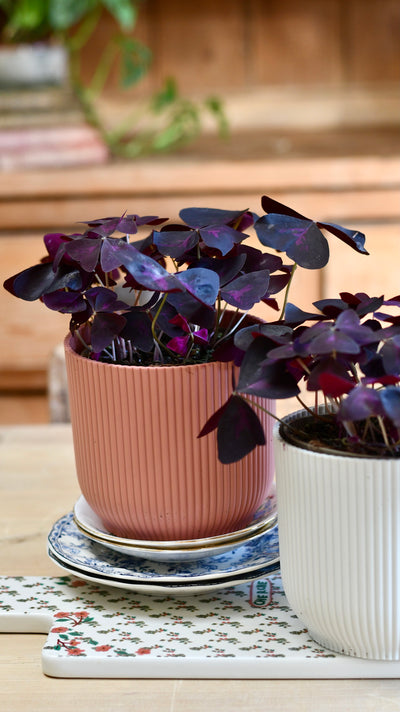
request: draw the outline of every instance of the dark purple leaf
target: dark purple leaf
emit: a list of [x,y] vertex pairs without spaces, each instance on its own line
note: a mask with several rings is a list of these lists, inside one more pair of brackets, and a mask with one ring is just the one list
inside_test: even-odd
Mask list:
[[90,272],[94,271],[99,260],[101,245],[101,239],[93,239],[86,237],[81,238],[78,238],[67,243],[65,247],[65,253],[69,255],[75,262],[78,262],[85,271]]
[[362,385],[357,385],[342,401],[338,413],[338,418],[343,421],[353,421],[362,420],[372,416],[380,415],[384,414],[379,392]]
[[154,345],[154,341],[151,328],[151,321],[148,315],[140,309],[133,309],[124,315],[126,321],[125,325],[120,333],[120,336],[125,339],[130,341],[134,347],[147,353],[151,351]]
[[246,257],[246,261],[243,270],[245,272],[254,272],[260,270],[268,269],[271,273],[281,269],[283,264],[281,258],[277,255],[269,253],[264,253],[260,250],[248,245],[241,244],[236,247],[239,254],[244,254]]
[[[93,311],[89,304],[90,303],[85,302],[85,308],[83,311],[75,312],[72,315],[70,321],[69,328],[72,333],[82,325],[84,325],[88,332],[89,332],[88,321],[92,315]],[[88,334],[88,338],[90,341],[90,333]],[[86,342],[89,343],[89,341]]]
[[244,393],[256,395],[268,398],[288,398],[299,394],[299,389],[296,380],[291,373],[287,370],[284,362],[270,363],[266,364],[265,361],[270,344],[268,337],[262,336],[258,336],[251,344],[247,350],[242,362],[237,390]]
[[[181,336],[185,333],[180,325],[175,323],[173,318],[177,316],[177,311],[173,305],[166,302],[163,307],[157,318],[157,330],[163,332],[171,338],[177,336]],[[158,311],[158,304],[151,308],[152,319],[154,318]],[[196,300],[196,306],[198,306],[198,302]]]
[[382,306],[384,299],[383,295],[382,297],[374,297],[373,298],[367,297],[367,299],[362,299],[356,309],[358,315],[361,317],[374,312]]
[[220,259],[204,256],[194,264],[197,267],[202,267],[213,270],[218,274],[221,286],[222,286],[229,282],[237,276],[243,267],[246,261],[246,256],[243,254],[239,254]]
[[283,273],[276,275],[271,275],[269,280],[268,291],[269,294],[276,294],[280,292],[287,287],[290,279],[290,273]]
[[245,352],[235,346],[233,336],[230,337],[225,339],[214,349],[213,354],[213,360],[217,361],[226,362],[233,362],[236,366],[240,366],[242,362]]
[[205,305],[210,306],[214,305],[218,294],[220,285],[218,274],[211,270],[203,268],[195,268],[176,274],[177,280],[184,285],[188,292]]
[[4,288],[15,296],[28,301],[33,301],[43,296],[45,293],[69,286],[71,288],[80,288],[81,284],[81,277],[78,271],[74,269],[60,269],[54,274],[52,263],[42,263],[28,268],[8,279],[4,283]]
[[[361,232],[349,229],[336,224],[316,221],[314,224],[319,228],[322,228],[333,234],[357,251],[363,254],[368,254],[364,247],[365,239],[365,235]],[[313,222],[299,213],[265,195],[262,199],[262,207],[266,213],[273,213],[299,219],[304,221]],[[296,258],[294,261],[301,264]]]
[[109,313],[99,312],[95,314],[92,325],[91,334],[91,344],[94,352],[99,353],[108,346],[109,346],[116,336],[120,334],[126,323],[126,319],[121,315]]
[[122,263],[120,252],[121,246],[126,244],[125,238],[106,238],[102,241],[100,263],[102,270],[106,273],[110,272],[120,267]]
[[328,327],[327,330],[313,338],[310,344],[310,349],[312,353],[317,354],[341,353],[350,354],[356,354],[360,353],[360,347],[358,343],[347,334],[333,327]]
[[101,286],[97,286],[86,291],[85,296],[92,307],[94,311],[112,312],[129,309],[129,305],[124,302],[119,300],[116,293],[112,290]]
[[247,210],[241,211],[224,210],[211,208],[194,208],[185,208],[180,211],[179,216],[189,227],[198,229],[204,227],[212,225],[229,225],[236,229],[244,223],[246,228],[252,224],[251,214]]
[[195,230],[187,230],[185,231],[175,231],[177,232],[168,231],[154,232],[153,235],[154,243],[162,255],[179,258],[192,249],[199,242],[199,233]]
[[232,395],[229,399],[219,419],[217,435],[219,460],[224,464],[229,464],[237,461],[241,459],[251,452],[258,445],[265,445],[265,438],[263,429],[258,417],[249,404],[243,400],[240,396]]
[[50,233],[43,236],[45,237],[43,239],[47,250],[50,257],[54,260],[56,256],[58,249],[63,245],[64,247],[66,243],[70,241],[69,237],[62,233]]
[[269,270],[264,270],[245,274],[238,277],[226,285],[221,290],[221,298],[231,305],[246,311],[252,308],[266,293],[268,289],[269,279]]
[[400,428],[400,389],[395,386],[389,386],[379,391],[380,398],[385,415],[392,421],[396,428]]
[[400,336],[395,336],[384,343],[380,351],[380,355],[383,361],[384,368],[386,373],[391,374],[400,374]]
[[[252,342],[261,334],[269,339],[268,349],[273,342],[281,343],[282,338],[284,340],[291,336],[292,330],[289,326],[281,324],[263,324],[261,323],[242,328],[235,334],[234,341],[236,346],[241,350],[246,351]],[[264,342],[265,346],[265,357],[267,353],[267,342]]]
[[304,311],[297,307],[293,304],[288,302],[285,309],[285,323],[293,325],[301,324],[305,321],[316,320],[320,320],[324,318],[321,316],[323,315]]
[[375,332],[366,325],[360,324],[360,320],[356,312],[350,309],[347,309],[340,313],[335,322],[335,328],[346,334],[359,344],[366,344],[380,341],[380,333]]
[[153,291],[161,291],[165,292],[178,291],[182,291],[182,287],[180,282],[174,275],[170,275],[163,267],[150,257],[140,252],[131,244],[120,245],[121,261],[123,264],[139,285]]
[[344,310],[348,308],[348,304],[344,301],[340,299],[324,299],[313,302],[313,305],[321,311],[325,316],[329,318],[334,319]]
[[123,215],[119,217],[109,217],[82,222],[90,227],[100,236],[107,237],[117,231],[121,233],[132,235],[137,233],[138,226],[143,225],[156,225],[160,224],[166,220],[165,218],[159,218],[156,216],[150,216],[140,217],[134,214],[129,215]]
[[263,210],[267,213],[274,213],[280,215],[284,215],[289,216],[303,220],[308,220],[304,216],[285,205],[267,196],[262,196],[261,202]]
[[203,328],[212,329],[214,324],[215,316],[215,308],[204,305],[189,293],[169,293],[167,303],[175,308],[176,312],[178,312],[192,323],[196,324]]
[[260,218],[255,224],[256,233],[261,243],[271,248],[286,252],[287,256],[300,266],[309,269],[318,269],[324,267],[329,259],[329,249],[327,240],[317,226],[311,221],[300,219],[291,216],[271,214]]
[[73,313],[85,311],[87,306],[85,301],[80,292],[60,290],[43,295],[43,301],[46,306],[51,309],[63,313]]
[[[349,366],[346,360],[343,361],[336,357],[336,358],[329,356],[318,360],[315,365],[311,367],[310,373],[307,378],[307,389],[310,391],[324,390],[322,383],[323,383],[323,377],[327,374],[333,378],[338,379],[338,387],[341,381],[345,381],[351,388],[347,388],[346,384],[342,384],[345,388],[342,393],[348,392],[355,384],[354,378],[349,375]],[[327,387],[329,387],[329,383],[327,383]],[[333,393],[328,395],[333,395]]]
[[211,248],[218,249],[223,256],[230,252],[234,245],[244,239],[245,235],[241,232],[237,231],[226,225],[213,225],[199,230],[202,239],[207,246]]
[[365,242],[365,235],[358,231],[348,229],[333,223],[318,222],[316,222],[317,226],[324,229],[333,234],[355,250],[362,254],[369,254],[364,246]]
[[203,437],[207,435],[217,428],[223,413],[228,406],[229,400],[215,411],[207,421],[201,430],[197,437],[199,438]]

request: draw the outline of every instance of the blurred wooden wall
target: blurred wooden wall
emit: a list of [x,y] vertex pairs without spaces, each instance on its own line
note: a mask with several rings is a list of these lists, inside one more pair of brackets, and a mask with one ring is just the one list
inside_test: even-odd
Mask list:
[[[201,0],[143,0],[134,36],[143,41],[153,51],[154,61],[147,78],[140,86],[141,93],[159,89],[164,77],[172,75],[176,78],[182,91],[196,94],[207,91],[224,92],[257,86],[318,85],[331,86],[367,83],[397,82],[400,78],[400,3],[396,0]],[[97,58],[113,30],[109,17],[105,15],[86,51],[84,70],[87,76],[91,75]]]
[[[400,252],[400,146],[397,109],[400,72],[400,0],[144,0],[135,34],[151,48],[155,57],[149,75],[129,96],[145,94],[159,89],[165,76],[174,75],[182,92],[200,96],[210,92],[242,96],[246,106],[248,90],[267,89],[275,91],[276,125],[289,119],[293,130],[300,115],[303,90],[321,90],[319,101],[310,104],[316,125],[331,97],[363,87],[362,102],[346,113],[352,131],[341,134],[341,115],[339,111],[336,131],[311,131],[272,139],[261,130],[256,134],[252,128],[225,146],[210,144],[204,152],[201,145],[171,156],[82,168],[16,171],[0,174],[0,281],[43,257],[42,234],[50,231],[75,231],[77,221],[127,212],[175,217],[179,208],[188,204],[259,210],[259,196],[266,192],[311,217],[340,222],[366,231],[372,258],[362,258],[334,241],[332,262],[322,276],[303,271],[295,297],[305,309],[315,299],[344,289],[396,294],[400,292],[396,266]],[[67,330],[68,317],[47,310],[39,303],[28,304],[0,291],[0,422],[37,420],[35,396],[39,396],[40,419],[44,418],[47,367],[50,354]],[[106,14],[85,51],[83,70],[88,77],[114,28]],[[381,105],[381,88],[395,86],[394,102]],[[268,104],[261,102],[259,127],[268,128]],[[360,129],[372,105],[374,128]],[[116,87],[116,67],[113,80],[108,87],[111,96]],[[288,98],[286,90],[294,87],[298,93]]]

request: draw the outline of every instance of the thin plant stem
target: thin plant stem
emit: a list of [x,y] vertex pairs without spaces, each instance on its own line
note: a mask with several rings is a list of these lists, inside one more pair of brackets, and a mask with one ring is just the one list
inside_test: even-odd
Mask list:
[[297,264],[295,263],[294,262],[292,269],[288,284],[287,285],[285,292],[284,300],[283,303],[281,313],[279,317],[278,321],[282,321],[284,318],[285,311],[291,286],[294,274],[297,268]]

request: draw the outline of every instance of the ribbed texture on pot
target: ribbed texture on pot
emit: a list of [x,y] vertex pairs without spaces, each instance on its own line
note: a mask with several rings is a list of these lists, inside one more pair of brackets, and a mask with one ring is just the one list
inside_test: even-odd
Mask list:
[[284,587],[289,603],[315,640],[330,649],[359,657],[384,660],[399,660],[400,654],[400,461],[325,455],[300,449],[285,443],[275,428],[275,450],[281,567]]
[[273,480],[272,419],[263,416],[269,446],[257,449],[238,464],[222,465],[217,458],[216,437],[214,433],[198,440],[197,436],[211,414],[224,403],[231,392],[231,364],[212,363],[181,367],[125,367],[91,361],[75,354],[65,341],[66,359],[77,474],[82,493],[109,531],[119,536],[157,540],[205,537],[237,529],[247,525],[267,494]]

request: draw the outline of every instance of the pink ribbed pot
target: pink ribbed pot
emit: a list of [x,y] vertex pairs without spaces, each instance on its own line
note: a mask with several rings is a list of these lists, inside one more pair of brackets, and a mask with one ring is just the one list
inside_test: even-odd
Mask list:
[[[207,420],[226,400],[232,392],[232,364],[217,362],[196,365],[139,367],[115,365],[92,361],[72,351],[68,336],[65,342],[66,363],[77,474],[82,494],[110,532],[120,537],[153,540],[191,539],[211,536],[239,529],[247,525],[268,494],[274,475],[272,444],[272,418],[258,411],[266,432],[267,446],[258,448],[237,464],[223,465],[218,461],[215,431],[199,440],[198,435]],[[271,409],[272,402],[259,401]]]

